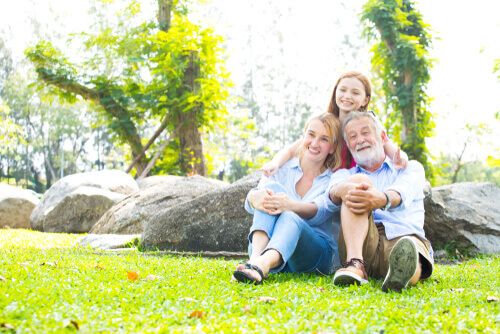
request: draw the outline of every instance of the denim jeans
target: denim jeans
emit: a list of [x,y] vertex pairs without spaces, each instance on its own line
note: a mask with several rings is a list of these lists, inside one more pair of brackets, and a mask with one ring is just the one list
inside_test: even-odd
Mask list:
[[[300,273],[307,272],[318,272],[322,274],[330,274],[333,268],[336,255],[334,251],[326,241],[322,238],[308,225],[306,221],[293,212],[288,211],[276,216],[268,214],[258,210],[255,211],[252,224],[249,235],[249,254],[252,255],[252,236],[254,231],[262,231],[266,233],[270,240],[266,248],[262,251],[261,255],[265,253],[268,249],[273,249],[279,252],[284,262],[281,266],[271,269],[269,273],[286,272]],[[285,188],[280,184],[276,183],[272,183],[265,186],[265,187],[274,191],[274,193],[286,193]]]

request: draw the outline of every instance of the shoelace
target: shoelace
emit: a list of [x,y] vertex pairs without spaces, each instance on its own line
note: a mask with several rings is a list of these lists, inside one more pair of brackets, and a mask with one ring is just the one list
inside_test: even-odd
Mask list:
[[357,258],[352,258],[351,260],[347,262],[343,262],[342,265],[345,269],[346,268],[350,266],[354,266],[352,267],[358,268],[358,265],[355,264],[358,263],[362,265],[364,267],[368,266],[367,265],[365,261]]

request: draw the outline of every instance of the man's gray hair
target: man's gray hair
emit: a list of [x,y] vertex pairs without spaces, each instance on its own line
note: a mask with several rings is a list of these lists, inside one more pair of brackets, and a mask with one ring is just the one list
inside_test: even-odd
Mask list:
[[377,137],[381,137],[380,136],[383,130],[383,127],[379,119],[375,115],[373,112],[369,111],[350,111],[344,120],[342,128],[342,131],[343,137],[346,143],[348,143],[347,135],[345,131],[346,127],[350,121],[361,118],[362,117],[366,117],[370,118],[373,122],[375,129]]

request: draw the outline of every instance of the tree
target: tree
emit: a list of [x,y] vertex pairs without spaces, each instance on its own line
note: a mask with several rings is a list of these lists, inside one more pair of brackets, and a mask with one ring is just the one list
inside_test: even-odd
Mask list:
[[193,172],[206,175],[199,128],[204,126],[210,129],[220,123],[225,112],[223,102],[228,96],[226,86],[228,80],[220,58],[222,40],[209,29],[204,29],[188,20],[186,3],[181,0],[159,0],[159,21],[150,20],[128,28],[134,17],[140,10],[139,4],[134,1],[122,12],[119,20],[114,26],[104,27],[97,33],[83,33],[78,37],[82,38],[87,59],[80,63],[73,63],[49,42],[43,41],[26,51],[27,58],[35,65],[38,77],[45,85],[50,85],[64,100],[74,101],[78,95],[100,107],[100,116],[119,144],[126,144],[131,150],[130,160],[134,161],[137,176],[144,176],[156,161],[146,154],[149,148],[165,149],[167,145],[154,145],[155,140],[166,131],[170,133],[163,144],[168,143],[178,154],[183,173]]
[[411,159],[416,159],[425,166],[427,179],[433,179],[433,171],[429,161],[429,152],[425,144],[425,139],[433,134],[434,123],[431,114],[427,109],[430,99],[426,93],[426,86],[430,79],[429,71],[432,65],[428,50],[431,44],[431,38],[428,25],[423,22],[422,15],[415,9],[412,0],[370,0],[363,6],[362,19],[367,25],[364,33],[368,40],[376,39],[378,41],[372,48],[372,66],[376,76],[381,79],[383,92],[386,98],[386,108],[391,110],[387,112],[389,126],[393,128],[392,137],[398,141],[403,149]]
[[[488,156],[487,163],[490,167],[500,167],[500,148],[496,148],[495,156],[492,155]],[[497,73],[497,77],[500,81],[500,59],[496,59],[494,64],[494,68],[493,72]],[[500,111],[495,112],[495,119],[500,122]]]
[[483,136],[489,133],[490,129],[486,123],[478,124],[476,125],[467,123],[462,130],[463,135],[459,136],[463,141],[462,148],[455,158],[452,165],[452,178],[450,183],[454,183],[458,181],[457,180],[458,174],[462,167],[468,163],[463,162],[464,154],[469,146],[474,143],[480,143]]
[[9,108],[12,121],[23,128],[24,138],[23,143],[18,143],[10,152],[23,156],[24,165],[20,163],[15,167],[24,171],[26,181],[36,174],[40,174],[42,167],[45,171],[47,188],[58,179],[58,175],[71,174],[85,168],[89,163],[85,154],[85,146],[87,142],[93,139],[93,131],[91,124],[95,123],[95,119],[88,111],[89,105],[82,101],[77,101],[73,104],[63,103],[42,89],[38,90],[29,84],[34,78],[33,70],[26,73],[27,78],[19,72],[15,70],[4,83],[4,90],[0,96],[5,102]]
[[[2,180],[3,174],[3,166],[2,162],[6,157],[7,161],[7,177],[9,177],[9,158],[10,152],[14,152],[18,144],[23,143],[24,132],[22,128],[18,125],[14,123],[10,117],[10,111],[8,106],[4,102],[0,106],[0,181]],[[18,155],[14,157],[18,159]]]

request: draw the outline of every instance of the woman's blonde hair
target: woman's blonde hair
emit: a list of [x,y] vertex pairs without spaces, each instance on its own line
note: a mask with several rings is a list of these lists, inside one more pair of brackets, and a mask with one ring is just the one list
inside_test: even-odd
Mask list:
[[[324,162],[324,166],[332,171],[332,172],[336,170],[340,167],[342,163],[341,152],[342,142],[341,127],[339,119],[330,113],[326,113],[310,118],[306,124],[304,131],[304,135],[309,125],[312,121],[317,120],[321,122],[324,126],[326,130],[329,137],[330,145],[335,146],[335,150],[332,154],[328,154]],[[297,150],[296,155],[300,158],[302,158],[305,150],[305,148],[302,143]]]

